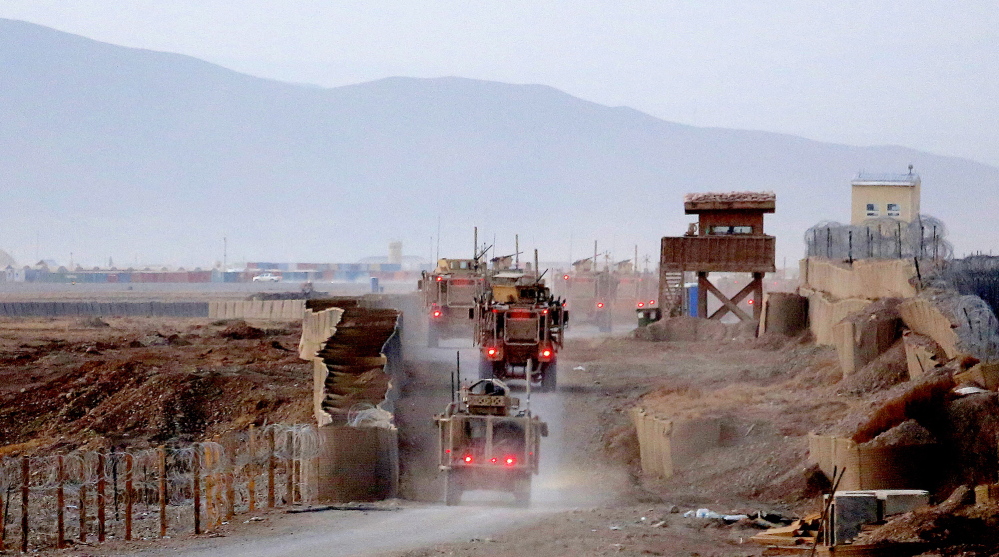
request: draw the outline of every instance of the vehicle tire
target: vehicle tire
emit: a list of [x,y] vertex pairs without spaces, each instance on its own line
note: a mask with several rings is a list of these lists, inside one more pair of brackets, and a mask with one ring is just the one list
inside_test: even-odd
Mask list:
[[540,391],[545,392],[555,392],[557,389],[557,362],[551,361],[543,372],[541,383]]
[[435,324],[431,323],[428,325],[427,346],[430,348],[437,348],[439,345],[439,336],[440,336],[438,328]]
[[514,498],[516,507],[525,508],[530,507],[531,497],[531,478],[529,474],[524,478],[520,478],[514,482]]
[[493,379],[495,376],[494,362],[491,361],[483,357],[480,357],[479,366],[479,379]]
[[450,506],[458,505],[460,502],[463,490],[457,470],[447,470],[445,477],[445,495],[444,499],[445,505]]

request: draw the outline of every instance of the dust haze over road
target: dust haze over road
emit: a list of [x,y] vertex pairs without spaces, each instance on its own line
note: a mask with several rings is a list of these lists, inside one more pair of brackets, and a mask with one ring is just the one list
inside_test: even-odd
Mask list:
[[[432,418],[450,401],[451,372],[455,369],[456,353],[460,352],[464,382],[477,378],[478,351],[466,340],[443,341],[440,348],[432,349],[410,343],[405,349],[408,377],[395,408],[400,430],[401,494],[406,500],[399,510],[380,512],[328,511],[276,517],[270,524],[247,529],[244,534],[224,538],[192,540],[181,547],[154,547],[142,553],[152,555],[283,556],[293,554],[333,556],[375,556],[417,549],[442,543],[484,539],[510,529],[531,524],[554,512],[591,507],[613,501],[627,487],[627,472],[597,463],[588,452],[587,443],[600,434],[596,415],[586,413],[586,387],[562,380],[573,362],[560,361],[561,389],[555,393],[531,393],[531,410],[549,425],[549,434],[542,442],[539,474],[533,480],[531,506],[525,510],[514,506],[511,494],[487,491],[467,491],[460,506],[443,506],[443,478],[436,468],[436,427]],[[526,404],[523,382],[512,381],[516,394]]]

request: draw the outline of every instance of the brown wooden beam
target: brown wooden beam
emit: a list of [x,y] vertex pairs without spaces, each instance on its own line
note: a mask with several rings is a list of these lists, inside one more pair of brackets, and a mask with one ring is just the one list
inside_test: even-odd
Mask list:
[[707,297],[708,291],[712,289],[713,285],[709,281],[707,272],[697,272],[698,282],[698,300],[697,317],[703,318],[707,316]]
[[[705,294],[709,292],[722,302],[723,306],[709,317],[709,319],[719,319],[730,311],[736,315],[741,321],[752,321],[752,318],[739,308],[736,301],[731,300],[726,296],[711,283],[705,279],[701,284],[699,280],[699,287],[702,283],[705,290]],[[740,292],[736,298],[740,300],[748,293]]]

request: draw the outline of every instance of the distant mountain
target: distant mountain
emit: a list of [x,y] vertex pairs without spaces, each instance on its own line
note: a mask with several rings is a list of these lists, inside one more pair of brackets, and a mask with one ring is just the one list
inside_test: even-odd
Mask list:
[[432,257],[439,225],[441,255],[471,252],[473,224],[501,252],[513,252],[513,235],[519,232],[523,249],[540,248],[545,261],[590,253],[595,238],[618,259],[629,258],[636,242],[642,253],[656,254],[659,237],[686,231],[681,198],[688,191],[771,190],[778,192],[778,214],[768,217],[767,229],[778,237],[779,255],[794,260],[803,252],[801,238],[808,227],[821,220],[849,220],[849,182],[859,170],[902,172],[911,162],[923,178],[923,210],[948,222],[957,251],[989,250],[999,237],[995,227],[980,226],[999,211],[999,168],[894,146],[858,147],[823,143],[775,133],[692,127],[666,122],[629,108],[601,106],[540,85],[514,85],[457,78],[422,79],[396,78],[330,89],[288,84],[243,75],[190,57],[114,46],[23,22],[0,20],[0,221],[0,246],[19,260],[33,260],[36,241],[43,256],[94,262],[139,259],[190,264],[222,259],[223,236],[228,237],[229,259],[347,261],[386,252],[389,240],[404,240],[405,253]]

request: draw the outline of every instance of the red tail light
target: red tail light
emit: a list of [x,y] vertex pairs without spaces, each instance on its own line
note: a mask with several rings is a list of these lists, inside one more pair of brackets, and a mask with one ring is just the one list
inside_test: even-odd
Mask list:
[[485,355],[487,359],[493,361],[499,361],[502,357],[502,352],[499,347],[495,346],[490,346],[485,348]]
[[434,310],[432,313],[432,317],[436,318],[440,318],[442,315],[442,311],[438,310]]
[[598,302],[596,305],[596,306],[598,309],[602,309],[604,307],[604,303],[602,302]]
[[638,302],[637,307],[639,308],[643,308],[645,306],[644,302]]
[[650,307],[652,305],[655,305],[656,301],[657,300],[650,300],[649,303]]
[[515,466],[516,464],[516,457],[512,455],[509,455],[504,458],[504,464],[508,466]]
[[549,361],[553,358],[554,354],[554,350],[549,347],[542,347],[539,351],[539,360],[545,362]]
[[569,280],[569,278],[570,278],[568,274],[564,274],[563,277],[564,280]]
[[749,305],[752,305],[756,302],[752,299],[749,299],[748,302]]
[[435,281],[439,282],[443,281],[443,277],[441,276],[436,276],[435,279]]
[[494,457],[490,459],[491,464],[492,463],[497,463],[498,461],[499,460],[495,457]]
[[466,463],[472,463],[473,461],[473,456],[469,454],[470,455],[466,455],[463,457],[463,461]]

